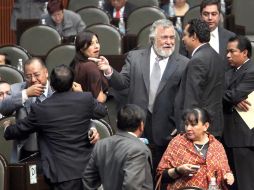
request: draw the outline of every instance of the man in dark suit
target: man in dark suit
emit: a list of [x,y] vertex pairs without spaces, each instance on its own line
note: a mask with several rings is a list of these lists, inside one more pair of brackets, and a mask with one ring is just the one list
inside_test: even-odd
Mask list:
[[134,5],[126,0],[109,0],[109,3],[106,4],[104,8],[104,10],[108,12],[112,18],[118,19],[122,18],[127,19],[127,18],[132,11],[136,8],[135,5]]
[[210,31],[210,42],[209,42],[212,48],[213,47],[218,54],[220,54],[223,59],[225,68],[226,70],[229,68],[226,57],[227,43],[229,38],[236,35],[234,33],[222,27],[220,23],[221,21],[221,15],[225,16],[221,14],[221,5],[219,0],[203,0],[200,6],[200,10],[201,18],[209,25]]
[[[153,154],[154,168],[156,168],[165,150],[175,131],[175,123],[173,115],[175,95],[178,90],[182,74],[186,67],[188,60],[187,58],[180,55],[174,51],[175,45],[176,32],[172,23],[169,20],[163,19],[154,22],[151,28],[150,39],[152,46],[146,49],[133,51],[129,52],[126,58],[125,63],[120,73],[113,69],[105,58],[101,56],[101,61],[97,62],[100,70],[104,70],[104,74],[108,77],[110,85],[117,90],[121,90],[129,88],[127,102],[138,105],[146,111],[146,118],[144,136],[148,139],[153,150]],[[154,77],[157,72],[154,72],[159,65],[160,72],[158,76]]]
[[[225,29],[221,24],[221,8],[220,1],[216,0],[203,0],[200,5],[200,13],[201,19],[202,19],[209,25],[210,33],[210,38],[209,42],[216,52],[221,56],[223,60],[223,64],[226,70],[229,68],[226,57],[227,43],[229,38],[235,35],[234,33],[230,31]],[[192,56],[186,50],[183,45],[184,44],[180,44],[182,45],[180,49],[181,53],[182,54],[189,57]]]
[[222,102],[224,79],[224,73],[222,61],[221,57],[217,54],[215,50],[209,45],[210,35],[210,31],[208,26],[206,22],[200,19],[193,19],[189,21],[184,30],[183,37],[183,41],[188,51],[192,56],[191,60],[189,62],[186,70],[182,78],[180,88],[176,100],[176,117],[178,125],[178,132],[184,131],[184,125],[181,121],[181,117],[184,110],[188,108],[201,107],[207,110],[211,117],[211,127],[209,127],[209,132],[211,132],[214,136],[218,137],[222,136],[223,124]]
[[[46,67],[44,63],[41,59],[37,58],[31,58],[25,62],[24,66],[25,82],[13,84],[11,87],[10,95],[5,98],[0,104],[0,111],[3,115],[8,116],[15,114],[16,120],[22,119],[26,117],[30,111],[30,107],[32,103],[40,101],[40,102],[52,95],[52,90],[49,84],[48,77],[48,72]],[[21,140],[14,141],[13,149],[11,157],[11,162],[15,163],[22,159],[27,157],[32,154],[38,151],[37,140],[36,133],[32,133],[28,138]]]
[[99,141],[95,146],[88,164],[84,172],[83,176],[84,190],[93,190],[98,188],[102,184],[104,190],[118,190],[122,189],[141,190],[153,190],[152,167],[152,159],[150,150],[141,140],[136,138],[141,136],[144,130],[144,122],[145,116],[144,112],[140,107],[133,104],[127,104],[120,109],[117,116],[117,124],[118,132],[113,136]]
[[71,92],[74,76],[73,72],[68,66],[61,65],[54,69],[50,77],[50,83],[55,92],[48,98],[41,103],[31,105],[31,110],[28,116],[23,120],[18,121],[16,125],[7,126],[4,136],[7,140],[11,139],[22,138],[33,132],[37,132],[38,138],[42,169],[45,176],[49,180],[52,187],[58,190],[68,190],[72,189],[79,190],[83,190],[81,176],[84,169],[89,159],[93,146],[89,143],[88,133],[90,126],[90,119],[95,118],[100,118],[106,115],[106,111],[104,107],[94,99],[90,92]]
[[254,91],[254,64],[250,60],[252,52],[251,44],[249,40],[245,37],[241,36],[237,36],[229,39],[227,50],[228,51],[227,56],[230,65],[233,69],[228,70],[225,75],[225,89],[223,99],[223,106],[225,123],[224,136],[224,140],[225,144],[228,149],[230,154],[229,159],[233,165],[235,169],[236,178],[238,187],[235,189],[253,190],[254,188],[253,177],[254,179],[254,165],[253,161],[254,157],[254,141],[253,137],[254,133],[253,124],[252,126],[248,126],[238,113],[238,111],[247,112],[253,107],[247,99],[249,94]]

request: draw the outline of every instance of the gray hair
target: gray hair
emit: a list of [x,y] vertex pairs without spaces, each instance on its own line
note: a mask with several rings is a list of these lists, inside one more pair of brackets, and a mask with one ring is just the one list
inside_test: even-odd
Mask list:
[[[155,21],[152,25],[150,29],[149,40],[151,43],[152,44],[153,44],[156,34],[157,36],[156,29],[160,26],[162,26],[164,28],[173,28],[174,30],[174,26],[173,24],[170,20],[166,19],[162,19]],[[175,29],[174,32],[175,34]]]

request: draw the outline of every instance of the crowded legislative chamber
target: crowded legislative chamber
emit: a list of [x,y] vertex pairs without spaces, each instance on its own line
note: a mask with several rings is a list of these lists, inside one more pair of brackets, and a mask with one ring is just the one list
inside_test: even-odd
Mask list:
[[[153,24],[156,20],[164,19],[171,21],[176,30],[175,47],[174,51],[181,53],[183,48],[182,38],[186,35],[184,29],[190,19],[200,18],[200,5],[203,0],[186,0],[186,6],[178,10],[176,6],[173,13],[171,5],[179,0],[121,0],[130,4],[125,4],[124,13],[116,11],[110,4],[111,0],[62,0],[64,18],[68,16],[70,20],[65,19],[59,28],[59,25],[54,23],[58,16],[53,8],[48,7],[51,1],[41,0],[0,0],[0,61],[3,55],[5,58],[5,63],[0,63],[0,80],[10,84],[26,82],[27,77],[22,68],[25,62],[33,57],[38,57],[44,61],[49,74],[53,71],[55,67],[64,64],[70,66],[76,57],[77,44],[75,48],[75,43],[78,39],[78,33],[81,31],[91,32],[95,34],[100,44],[100,55],[106,57],[114,72],[120,72],[126,61],[131,65],[127,55],[131,51],[141,50],[152,46],[149,34]],[[5,140],[4,137],[5,130],[4,123],[7,119],[15,124],[15,112],[10,115],[0,114],[0,190],[46,190],[51,189],[48,185],[43,175],[37,152],[24,157],[16,162],[12,162],[13,147],[16,141],[14,140]],[[251,21],[254,17],[254,0],[225,0],[221,1],[219,29],[223,28],[237,35],[242,35],[246,37],[250,40],[253,52],[254,42],[254,25]],[[111,88],[109,84],[109,86],[106,93],[107,99],[104,103],[107,107],[107,115],[101,119],[91,121],[102,138],[106,138],[115,134],[117,126],[116,121],[117,111],[121,106],[127,102],[128,89],[121,90]],[[251,60],[254,62],[254,53],[252,52]],[[148,145],[153,154],[153,146]],[[222,137],[218,137],[219,141],[224,142]],[[30,78],[38,77],[34,73]],[[191,58],[190,53],[188,56],[183,53],[184,56]],[[73,24],[80,24],[77,27]],[[142,96],[139,93],[135,96]],[[176,136],[176,131],[172,136]],[[233,190],[238,189],[235,186]],[[73,21],[73,23],[67,23]]]

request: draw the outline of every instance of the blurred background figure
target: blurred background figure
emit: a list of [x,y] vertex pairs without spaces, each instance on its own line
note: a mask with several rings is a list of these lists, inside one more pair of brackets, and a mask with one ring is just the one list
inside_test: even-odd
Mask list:
[[44,24],[48,25],[56,29],[63,38],[67,38],[73,36],[74,36],[78,33],[84,30],[86,26],[84,22],[82,20],[79,14],[76,13],[72,11],[64,9],[63,2],[60,0],[49,0],[47,7],[48,14],[42,16],[42,19],[46,19],[42,22],[46,21],[45,22]]
[[7,54],[3,53],[0,52],[0,65],[10,64],[10,62],[9,62]]
[[[0,79],[0,101],[1,101],[8,95],[10,95],[10,89],[11,91],[10,87],[10,84],[5,81],[4,81]],[[3,117],[2,113],[0,113],[0,118],[1,118]]]
[[204,189],[208,189],[209,182],[215,177],[220,190],[226,190],[226,185],[232,185],[234,181],[234,177],[230,169],[225,151],[222,144],[212,135],[207,132],[211,122],[210,118],[206,110],[199,108],[194,108],[185,111],[183,119],[185,124],[185,133],[180,134],[171,141],[161,160],[157,169],[158,184],[167,183],[167,190],[177,190],[184,187],[198,187]]
[[110,14],[112,18],[118,19],[122,18],[126,19],[131,12],[135,9],[135,5],[132,4],[126,0],[109,0],[109,2],[105,5],[104,9]]
[[11,29],[15,31],[17,30],[17,26],[16,23],[17,19],[39,19],[44,12],[45,10],[45,3],[49,0],[14,0],[13,11],[12,10],[11,23]]
[[[183,17],[185,14],[189,9],[189,3],[188,5],[187,0],[174,0],[173,12],[173,15],[179,17]],[[170,8],[169,9],[170,4],[170,0],[169,1],[169,2],[161,6],[161,7],[165,12],[168,15],[172,15],[172,13],[169,12]]]
[[74,81],[80,84],[81,84],[83,90],[92,92],[93,96],[100,102],[105,102],[107,97],[106,92],[107,94],[108,86],[108,82],[101,71],[99,70],[95,62],[88,59],[89,57],[94,58],[99,58],[100,52],[100,44],[97,35],[91,32],[82,32],[77,35],[75,43],[76,50],[76,54],[74,59],[71,65],[75,72],[75,77]]
[[10,95],[10,84],[8,82],[4,81],[1,80],[0,83],[0,101],[1,101],[8,95]]

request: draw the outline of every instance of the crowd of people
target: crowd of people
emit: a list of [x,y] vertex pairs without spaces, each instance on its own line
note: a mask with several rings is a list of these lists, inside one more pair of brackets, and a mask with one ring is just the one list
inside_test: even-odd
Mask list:
[[[219,0],[203,0],[200,5],[200,17],[189,20],[183,31],[179,52],[175,51],[176,41],[176,31],[172,22],[167,19],[156,20],[152,25],[149,36],[150,46],[144,49],[130,51],[126,54],[125,63],[120,72],[113,68],[106,56],[100,56],[100,40],[96,33],[84,30],[85,24],[77,14],[63,8],[61,0],[50,0],[47,5],[47,13],[42,18],[63,36],[75,36],[75,57],[69,66],[61,65],[54,68],[52,73],[48,73],[47,68],[42,59],[35,57],[28,59],[24,65],[25,82],[12,84],[0,79],[0,109],[1,117],[16,115],[16,124],[4,122],[5,138],[14,140],[11,158],[11,163],[16,163],[32,154],[39,152],[42,169],[47,182],[52,189],[61,190],[90,190],[102,187],[104,190],[137,189],[177,190],[187,187],[194,187],[206,190],[214,177],[219,190],[253,190],[254,186],[252,182],[254,166],[253,162],[254,152],[253,128],[239,115],[250,112],[252,104],[248,97],[254,90],[254,65],[250,59],[252,54],[251,42],[244,36],[237,35],[220,26],[221,9]],[[90,120],[103,118],[107,113],[106,105],[109,88],[119,91],[127,89],[126,102],[122,102],[116,117],[117,125],[116,134],[101,140],[96,129],[90,126]],[[126,17],[134,8],[132,4],[125,0],[110,0],[106,7],[114,18]],[[186,1],[175,0],[175,13],[182,17],[189,7]],[[0,60],[6,60],[7,54],[0,54]],[[148,146],[138,138],[148,139]]]

